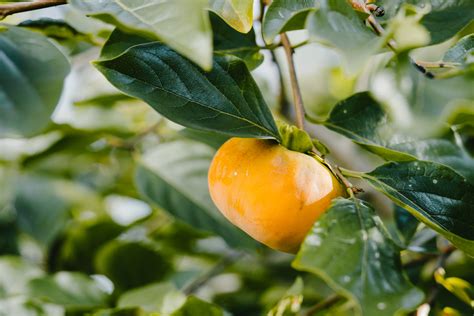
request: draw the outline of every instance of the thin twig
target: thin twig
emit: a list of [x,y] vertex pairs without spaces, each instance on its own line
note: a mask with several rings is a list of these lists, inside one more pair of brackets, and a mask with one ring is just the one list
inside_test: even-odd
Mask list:
[[191,283],[183,288],[182,291],[185,295],[189,295],[193,293],[206,284],[209,280],[223,271],[227,266],[231,265],[244,256],[244,252],[233,252],[223,258],[214,266],[204,274],[196,279]]
[[318,312],[328,308],[334,305],[344,299],[343,297],[336,294],[333,294],[324,300],[320,302],[319,302],[308,309],[303,315],[304,316],[309,316],[313,315]]
[[290,79],[292,88],[295,112],[296,120],[296,124],[299,129],[304,129],[304,120],[305,116],[304,111],[304,107],[300,88],[298,82],[295,67],[293,56],[294,51],[286,34],[287,33],[281,33],[281,41],[283,45],[287,59],[290,75]]
[[12,3],[0,5],[0,20],[1,20],[10,15],[18,13],[23,12],[41,9],[55,6],[67,4],[67,0],[38,0],[33,2],[22,2]]

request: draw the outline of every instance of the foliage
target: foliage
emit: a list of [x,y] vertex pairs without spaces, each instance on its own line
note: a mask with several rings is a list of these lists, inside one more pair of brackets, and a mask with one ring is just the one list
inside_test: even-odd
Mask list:
[[[472,0],[428,1],[374,1],[384,8],[385,16],[375,17],[362,0],[235,1],[231,0],[112,0],[100,1],[70,0],[58,7],[13,14],[37,2],[0,1],[0,138],[0,315],[169,315],[402,315],[428,307],[432,315],[472,315],[474,274],[474,7]],[[332,168],[341,180],[353,182],[364,194],[348,186],[348,195],[334,200],[325,214],[313,225],[296,257],[265,248],[228,222],[213,205],[207,187],[207,170],[217,149],[231,137],[263,138],[312,155]],[[303,103],[307,114],[305,128],[292,126],[296,113],[290,106]],[[287,74],[293,67],[287,58],[295,60],[297,80]],[[283,33],[288,34],[292,47],[287,46]]]

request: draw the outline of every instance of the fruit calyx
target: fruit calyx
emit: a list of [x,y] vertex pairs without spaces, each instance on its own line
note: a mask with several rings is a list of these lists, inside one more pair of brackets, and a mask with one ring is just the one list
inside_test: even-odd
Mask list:
[[281,145],[285,147],[290,150],[299,152],[306,153],[310,152],[313,148],[313,143],[311,138],[307,132],[293,125],[290,125],[281,121],[277,122],[279,132],[281,137]]

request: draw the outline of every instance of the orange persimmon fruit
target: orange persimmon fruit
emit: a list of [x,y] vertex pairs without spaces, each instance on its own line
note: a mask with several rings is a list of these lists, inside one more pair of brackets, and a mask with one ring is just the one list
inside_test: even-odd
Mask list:
[[255,239],[272,248],[286,252],[295,253],[313,224],[327,209],[332,199],[345,194],[343,187],[328,168],[311,156],[300,152],[292,151],[271,140],[244,138],[232,138],[221,146],[213,159],[209,171],[208,178],[209,188],[212,200],[223,215],[231,222]]

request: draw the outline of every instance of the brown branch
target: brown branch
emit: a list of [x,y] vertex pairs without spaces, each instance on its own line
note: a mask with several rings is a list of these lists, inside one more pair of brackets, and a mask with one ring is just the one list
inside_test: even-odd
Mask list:
[[0,5],[0,20],[1,20],[10,15],[18,13],[46,8],[60,5],[67,4],[67,0],[39,0],[32,2],[21,2],[5,4]]
[[287,33],[281,33],[281,41],[283,45],[287,59],[290,75],[290,79],[292,88],[294,104],[296,119],[296,124],[299,129],[304,129],[304,120],[305,116],[304,111],[304,107],[301,93],[297,78],[293,56],[294,51],[286,34]]

